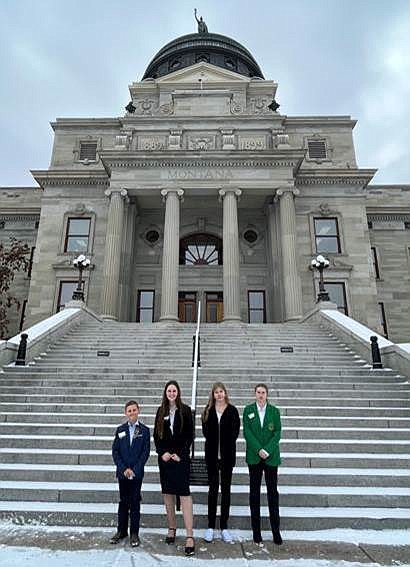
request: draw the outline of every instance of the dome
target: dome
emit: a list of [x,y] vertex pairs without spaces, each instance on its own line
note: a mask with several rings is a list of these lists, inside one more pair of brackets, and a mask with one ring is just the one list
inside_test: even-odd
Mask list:
[[199,62],[206,62],[235,72],[248,77],[264,78],[261,69],[249,51],[238,42],[226,36],[212,33],[194,33],[179,37],[168,43],[157,53],[148,66],[144,74],[143,79],[162,77],[175,71],[192,65]]

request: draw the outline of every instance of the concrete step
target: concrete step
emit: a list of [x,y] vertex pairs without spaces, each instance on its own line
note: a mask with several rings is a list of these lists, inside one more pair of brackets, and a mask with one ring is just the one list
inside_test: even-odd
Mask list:
[[[302,507],[281,507],[281,528],[285,530],[304,530],[308,531],[326,529],[348,528],[352,529],[404,529],[408,527],[410,519],[410,510],[401,508],[393,509],[380,507],[372,508],[351,507],[347,508],[335,507],[320,508]],[[113,503],[87,503],[4,501],[0,503],[0,518],[20,523],[30,523],[34,521],[50,525],[103,526],[115,526],[117,522],[117,505]],[[142,503],[141,527],[156,527],[164,525],[164,505],[151,505]],[[235,529],[249,529],[249,506],[232,506],[230,517],[230,528]],[[194,508],[195,528],[205,528],[207,524],[207,506],[195,503]],[[262,529],[269,529],[268,512],[267,507],[261,507],[261,520]],[[178,527],[182,527],[182,517],[178,513],[177,520]]]
[[[402,469],[409,468],[410,462],[410,454],[402,453],[362,453],[310,452],[306,450],[305,452],[282,451],[281,454],[283,466],[311,468],[313,475],[316,468],[381,468],[390,469],[397,468]],[[37,448],[0,448],[1,463],[49,464],[59,464],[112,465],[112,459],[111,450],[81,449],[67,449],[63,448],[57,449],[42,449],[40,453]],[[238,466],[246,466],[244,451],[237,451]],[[157,462],[157,455],[152,451],[148,464],[155,466]],[[203,450],[195,453],[203,457]]]
[[[380,497],[380,487],[351,487],[307,486],[288,486],[279,484],[281,506],[302,507],[370,507],[381,506],[385,508],[410,508],[410,488],[385,487]],[[114,503],[118,498],[118,484],[114,482],[101,483],[93,482],[68,482],[0,481],[0,501],[5,499],[19,501],[104,503]],[[160,484],[145,482],[142,487],[143,501],[148,504],[163,504]],[[234,485],[232,489],[232,506],[247,506],[249,501],[249,487],[245,485]],[[207,505],[208,493],[208,486],[192,486],[191,491],[195,504]],[[267,506],[266,487],[262,486],[261,504]]]
[[[105,413],[101,414],[90,413],[44,412],[8,412],[6,413],[0,412],[0,423],[5,422],[20,423],[18,424],[26,423],[75,424],[79,423],[86,424],[107,425],[117,426],[123,422],[124,416],[119,413],[111,414]],[[301,427],[305,426],[314,427],[322,427],[328,425],[332,425],[332,427],[341,427],[350,426],[368,428],[395,428],[410,429],[410,418],[390,418],[374,417],[370,418],[352,417],[347,417],[334,415],[333,417],[317,416],[302,417],[294,416],[282,416],[282,426],[287,427]],[[148,427],[153,428],[155,417],[155,413],[145,413],[143,410],[140,414],[140,418]],[[198,415],[196,431],[198,436],[201,434],[200,415]]]
[[[369,469],[331,468],[317,468],[312,475],[312,468],[281,467],[280,472],[281,483],[286,485],[333,486],[360,486],[410,488],[410,471],[406,469]],[[112,482],[115,478],[115,467],[111,465],[68,465],[38,464],[0,463],[0,481],[30,481],[53,482]],[[248,468],[244,466],[234,468],[234,484],[248,484],[249,480]],[[147,465],[145,471],[145,477],[147,481],[158,480],[158,467],[154,465]]]
[[[280,410],[282,417],[289,416],[301,417],[304,416],[338,417],[367,418],[384,418],[388,419],[401,418],[410,418],[410,408],[397,408],[393,407],[377,408],[358,406],[359,407],[336,406],[327,407],[323,406],[312,406],[308,407],[296,406],[282,406]],[[33,413],[39,413],[50,414],[63,413],[90,414],[96,415],[113,414],[123,417],[124,404],[120,403],[110,405],[106,404],[95,404],[37,403],[13,402],[0,402],[0,412],[4,414],[9,413],[20,413],[26,415]],[[157,406],[153,404],[144,404],[141,415],[155,414]],[[235,404],[241,415],[244,408],[244,404]],[[204,408],[199,408],[200,411]]]

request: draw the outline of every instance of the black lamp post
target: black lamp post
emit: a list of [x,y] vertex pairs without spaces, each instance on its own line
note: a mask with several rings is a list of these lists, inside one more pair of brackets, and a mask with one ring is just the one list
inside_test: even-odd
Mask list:
[[79,277],[77,287],[73,293],[72,298],[74,300],[84,301],[84,292],[82,288],[82,282],[83,284],[82,276],[83,270],[90,266],[90,260],[81,253],[78,257],[73,260],[73,264],[79,271]]
[[318,255],[316,258],[312,259],[311,264],[312,268],[319,270],[319,292],[317,297],[317,301],[330,301],[328,292],[325,290],[323,278],[323,273],[324,269],[328,268],[330,264],[328,260],[321,255]]

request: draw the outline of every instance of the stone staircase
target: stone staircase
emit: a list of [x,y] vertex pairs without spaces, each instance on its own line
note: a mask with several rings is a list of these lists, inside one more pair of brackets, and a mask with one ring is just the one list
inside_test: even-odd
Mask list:
[[[201,332],[202,367],[199,374],[198,407],[200,413],[206,402],[212,382],[221,381],[226,384],[232,401],[242,414],[243,407],[253,399],[253,388],[256,383],[265,382],[270,388],[270,400],[281,409],[283,430],[281,446],[283,464],[280,470],[280,503],[283,529],[305,530],[339,528],[384,529],[410,526],[410,434],[409,381],[389,369],[374,370],[328,332],[310,323],[274,325],[203,325]],[[115,426],[122,422],[123,403],[130,398],[137,398],[142,406],[141,418],[152,430],[155,413],[166,381],[174,377],[180,383],[184,401],[190,404],[192,376],[191,364],[193,325],[144,325],[93,321],[73,329],[29,367],[5,367],[0,375],[0,517],[19,522],[41,521],[48,524],[101,526],[116,525],[117,488],[111,456],[111,445]],[[142,525],[152,527],[165,527],[165,520],[154,449],[147,464],[143,490]],[[232,494],[231,527],[249,529],[248,475],[244,457],[244,441],[240,434]],[[196,527],[206,527],[207,487],[192,487]],[[196,452],[203,455],[203,440],[198,415]],[[97,351],[110,350],[109,357],[97,357]],[[294,352],[281,352],[280,346],[293,346]],[[267,510],[263,499],[263,517],[267,529]]]

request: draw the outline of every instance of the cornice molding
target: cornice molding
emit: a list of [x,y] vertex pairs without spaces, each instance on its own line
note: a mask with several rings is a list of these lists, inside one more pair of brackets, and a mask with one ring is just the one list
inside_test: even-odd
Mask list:
[[327,126],[348,126],[353,129],[357,122],[357,119],[352,119],[350,115],[331,116],[324,115],[322,116],[284,116],[284,126],[316,126],[320,125]]
[[28,221],[33,222],[38,221],[40,217],[40,214],[26,214],[19,212],[21,213],[12,214],[8,213],[4,214],[0,214],[0,221],[26,222]]
[[194,157],[187,152],[183,155],[179,152],[174,154],[167,152],[167,155],[150,153],[150,155],[133,152],[125,152],[109,150],[102,152],[100,157],[107,170],[114,168],[148,168],[152,167],[167,168],[190,168],[194,167],[211,168],[241,168],[245,167],[252,168],[295,167],[300,165],[304,156],[304,151],[290,149],[292,150],[269,151],[265,153],[257,152],[246,152],[246,156],[243,151],[229,152],[229,157],[220,153],[206,151],[199,155],[196,151]]
[[316,169],[314,170],[299,170],[295,183],[297,186],[308,185],[359,185],[366,187],[377,171],[376,169]]
[[109,186],[109,178],[105,170],[91,171],[82,172],[75,170],[60,170],[56,171],[50,170],[31,170],[32,175],[42,188],[49,186],[57,186],[66,185],[77,186],[86,184],[87,185]]
[[382,213],[384,212],[376,213],[371,213],[367,212],[367,220],[373,222],[410,222],[410,213]]

